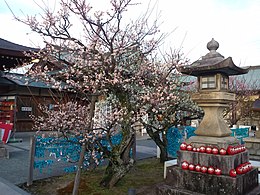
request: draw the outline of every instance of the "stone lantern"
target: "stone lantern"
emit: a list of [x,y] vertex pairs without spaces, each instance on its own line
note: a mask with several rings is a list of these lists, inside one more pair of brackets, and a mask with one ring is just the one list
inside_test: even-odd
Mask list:
[[251,194],[260,194],[260,187],[258,183],[258,169],[252,166],[249,160],[249,153],[245,146],[241,145],[236,138],[230,136],[231,132],[224,120],[222,116],[223,109],[228,106],[228,103],[235,100],[235,94],[229,92],[228,85],[229,76],[247,73],[249,69],[243,69],[236,66],[233,62],[231,57],[225,58],[216,51],[220,45],[213,39],[206,45],[210,52],[198,60],[188,66],[180,67],[180,71],[187,75],[192,75],[197,77],[198,85],[198,92],[192,96],[193,100],[197,102],[204,110],[205,114],[201,123],[195,132],[196,136],[191,137],[181,144],[177,159],[177,165],[170,166],[166,168],[166,178],[165,185],[158,187],[158,194],[212,194],[216,195],[227,194],[234,194],[238,195]]
[[[203,119],[199,126],[195,132],[197,136],[190,140],[194,142],[204,140],[206,135],[211,142],[237,142],[233,137],[229,137],[232,133],[228,126],[223,119],[222,114],[224,108],[228,106],[228,103],[235,100],[235,94],[229,92],[229,75],[236,75],[248,73],[248,69],[244,69],[236,66],[233,61],[231,57],[225,58],[220,54],[216,51],[219,47],[219,43],[213,39],[207,44],[209,52],[199,60],[195,62],[188,66],[184,66],[180,68],[180,71],[185,74],[195,76],[197,77],[198,87],[198,92],[192,95],[192,99],[203,109],[205,114]],[[224,139],[222,138],[227,137]]]

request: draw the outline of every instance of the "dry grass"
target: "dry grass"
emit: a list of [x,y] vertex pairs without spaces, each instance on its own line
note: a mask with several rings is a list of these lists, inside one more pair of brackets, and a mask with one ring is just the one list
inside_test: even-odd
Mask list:
[[[158,159],[153,158],[139,161],[138,161],[136,165],[116,186],[111,189],[106,189],[99,186],[99,182],[101,181],[102,175],[104,172],[104,167],[99,168],[93,171],[89,171],[83,174],[82,174],[79,192],[80,195],[116,195],[127,194],[129,188],[138,189],[144,189],[148,186],[154,186],[154,184],[158,183],[163,181],[163,164],[160,164]],[[32,186],[28,187],[24,185],[21,187],[26,190],[32,194],[43,195],[50,195],[48,194],[57,195],[64,195],[72,193],[73,185],[75,174],[69,174],[64,176],[59,177],[55,177],[43,180],[35,181]]]

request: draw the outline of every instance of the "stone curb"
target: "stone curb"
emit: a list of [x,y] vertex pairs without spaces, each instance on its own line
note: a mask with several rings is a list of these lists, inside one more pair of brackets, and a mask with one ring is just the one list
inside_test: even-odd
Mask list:
[[23,190],[15,185],[0,177],[0,188],[1,190],[0,194],[9,195],[30,195],[29,193]]

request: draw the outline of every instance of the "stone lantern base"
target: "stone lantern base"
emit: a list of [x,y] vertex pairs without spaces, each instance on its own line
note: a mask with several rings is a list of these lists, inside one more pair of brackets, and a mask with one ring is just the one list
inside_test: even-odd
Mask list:
[[[173,195],[209,195],[207,194],[216,195],[228,194],[237,195],[251,195],[260,194],[260,188],[258,182],[258,169],[254,168],[250,171],[244,174],[238,175],[234,177],[229,176],[229,171],[236,168],[238,166],[249,161],[248,150],[234,155],[218,155],[188,151],[182,151],[181,149],[178,153],[177,165],[173,166],[167,168],[167,173],[165,185],[159,186],[157,189],[157,194],[162,195],[170,194]],[[218,175],[187,170],[183,170],[181,167],[181,162],[186,161],[195,165],[198,164],[208,167],[210,166],[218,168],[222,170],[222,174]]]
[[219,176],[200,173],[193,171],[186,171],[176,166],[172,166],[167,169],[167,183],[159,187],[157,194],[162,195],[166,194],[177,195],[221,195],[225,194],[230,195],[255,195],[260,193],[260,188],[258,185],[258,170],[255,168],[249,172],[243,175],[240,175],[235,178],[229,176],[223,175]]

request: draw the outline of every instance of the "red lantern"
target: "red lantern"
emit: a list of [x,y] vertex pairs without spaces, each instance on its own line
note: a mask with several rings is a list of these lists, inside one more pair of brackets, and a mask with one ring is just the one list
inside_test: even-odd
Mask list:
[[206,153],[211,154],[212,152],[212,148],[209,146],[207,146],[206,149]]
[[193,152],[197,152],[197,148],[194,147],[193,150]]
[[183,170],[188,170],[189,169],[189,165],[187,161],[184,161],[181,166]]
[[199,164],[195,166],[195,171],[200,172],[201,170],[201,166]]
[[227,152],[226,151],[224,148],[221,148],[219,151],[220,155],[226,155]]
[[203,173],[207,173],[207,169],[208,169],[206,166],[202,166],[201,169],[202,174]]
[[186,146],[188,147],[186,148],[188,151],[192,151],[193,149],[192,145],[190,144]]
[[209,167],[207,171],[209,174],[214,174],[215,171],[213,167]]
[[199,148],[201,153],[205,153],[206,151],[206,147],[204,146],[202,146]]
[[200,152],[200,148],[197,148],[197,152]]
[[236,177],[237,175],[236,170],[235,169],[231,169],[229,172],[229,175],[232,177]]
[[195,167],[195,165],[191,164],[189,164],[189,169],[190,171],[194,171]]
[[187,146],[187,144],[186,143],[182,143],[180,146],[181,151],[182,150],[186,150]]
[[221,175],[222,173],[221,169],[217,168],[215,170],[215,175]]
[[213,147],[212,152],[214,154],[218,154],[219,152],[218,148],[217,147]]

